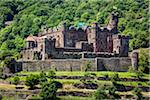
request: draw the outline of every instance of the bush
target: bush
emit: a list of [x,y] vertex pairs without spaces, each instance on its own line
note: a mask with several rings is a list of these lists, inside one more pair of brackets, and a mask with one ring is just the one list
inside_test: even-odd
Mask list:
[[149,58],[149,50],[143,49],[139,49],[139,59],[138,66],[139,64],[138,71],[140,71],[148,74],[149,72],[150,67],[149,66],[150,61]]
[[120,79],[118,74],[114,74],[111,78],[112,81],[119,81]]
[[39,76],[39,81],[41,86],[43,82],[47,82],[48,81],[46,75],[47,74],[42,71]]
[[105,89],[109,91],[108,92],[110,99],[120,99],[120,96],[114,92],[116,92],[116,87],[112,86],[114,87],[109,87]]
[[95,73],[90,73],[86,72],[82,78],[79,80],[83,83],[88,83],[86,84],[90,83],[94,83],[94,79],[96,83],[97,82],[97,78]]
[[53,77],[57,74],[52,70],[51,69],[48,73],[48,77],[51,78],[55,78]]
[[56,93],[58,89],[58,88],[62,88],[62,84],[56,81],[53,81],[49,83],[47,82],[45,82],[42,87],[42,89],[40,93],[40,95],[42,98],[42,100],[56,100],[57,99],[56,94]]
[[31,74],[31,75],[26,77],[26,79],[25,84],[31,88],[29,89],[34,89],[35,88],[35,84],[36,86],[39,82],[39,75],[35,75]]
[[115,80],[111,80],[112,83],[114,87],[118,86],[118,84]]
[[102,87],[97,89],[97,90],[94,95],[95,99],[95,100],[99,100],[110,99],[120,99],[120,96],[119,95],[114,92],[116,92],[116,88],[114,87],[108,87],[104,86]]
[[142,72],[138,71],[136,73],[136,78],[138,78],[140,80],[142,78],[143,74]]
[[40,95],[42,98],[42,100],[56,100],[56,96],[57,88],[54,82],[52,85],[51,83],[47,83],[47,82],[43,84],[42,89]]
[[84,77],[87,78],[85,77],[93,78],[93,79],[97,78],[95,73],[91,73],[85,72]]
[[50,82],[55,84],[57,88],[62,88],[63,86],[63,84],[57,81],[54,81]]
[[103,89],[101,88],[97,89],[97,90],[94,95],[95,100],[98,100],[109,99],[107,96],[107,92],[106,94],[104,87]]
[[15,84],[15,85],[19,84],[20,78],[17,76],[15,76],[13,80],[13,84]]
[[133,89],[133,93],[137,98],[137,100],[142,100],[143,97],[141,92],[143,91],[139,88],[135,88]]
[[138,66],[138,70],[139,72],[149,74],[150,72],[150,68],[148,66],[142,67],[143,66]]

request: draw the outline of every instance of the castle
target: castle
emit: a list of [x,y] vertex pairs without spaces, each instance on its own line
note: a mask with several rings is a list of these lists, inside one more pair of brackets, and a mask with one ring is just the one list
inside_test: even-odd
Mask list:
[[117,14],[111,12],[109,21],[107,25],[103,27],[97,24],[99,23],[94,23],[90,26],[85,26],[79,27],[77,28],[72,25],[68,26],[67,23],[63,22],[62,25],[58,26],[54,28],[42,28],[42,31],[37,35],[39,36],[33,36],[31,35],[26,38],[26,45],[22,51],[22,59],[18,60],[17,66],[16,69],[25,71],[29,71],[48,70],[53,68],[54,66],[55,70],[63,71],[82,71],[83,67],[83,65],[84,67],[86,62],[90,62],[92,67],[88,70],[95,71],[107,70],[116,71],[126,71],[128,70],[130,66],[132,66],[136,69],[137,69],[138,63],[138,57],[137,53],[133,53],[130,57],[128,54],[129,48],[129,36],[120,35],[117,28],[118,24],[118,18]]
[[61,27],[53,28],[54,29],[43,28],[43,31],[38,34],[38,36],[33,36],[31,35],[26,38],[26,45],[22,52],[23,54],[23,59],[24,61],[37,60],[57,59],[65,59],[69,58],[73,59],[88,58],[92,58],[110,56],[110,57],[114,56],[119,57],[126,57],[128,56],[129,44],[129,36],[126,36],[118,34],[118,28],[117,30],[118,21],[118,17],[115,13],[111,13],[109,23],[104,27],[100,27],[97,23],[93,23],[93,25],[89,26],[79,27],[81,28],[76,28],[72,25],[68,27],[65,22],[63,23]]

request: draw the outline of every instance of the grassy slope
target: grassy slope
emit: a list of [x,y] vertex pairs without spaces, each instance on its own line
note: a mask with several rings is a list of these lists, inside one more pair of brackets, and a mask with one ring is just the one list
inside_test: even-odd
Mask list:
[[[103,76],[107,74],[111,77],[113,75],[117,73],[118,75],[119,73],[119,77],[122,78],[134,78],[136,75],[136,73],[124,72],[117,72],[105,71],[102,71],[98,72],[88,72],[90,73],[94,73],[98,76]],[[71,71],[57,71],[56,74],[56,76],[84,76],[85,72],[77,71],[69,72]],[[32,74],[38,74],[41,72],[37,71],[39,72],[22,72],[18,73],[18,75],[21,74],[29,75]],[[149,79],[150,75],[148,74],[144,74],[143,78]]]
[[[103,76],[107,74],[109,75],[110,78],[113,74],[118,73],[120,78],[135,78],[136,74],[135,73],[125,72],[114,72],[106,71],[103,71],[99,72],[91,72],[97,74],[97,76]],[[84,76],[85,72],[76,71],[74,72],[62,71],[58,71],[57,73],[56,71],[56,76]],[[118,81],[118,84],[122,84],[126,86],[133,86],[135,87],[139,85],[137,84],[141,84],[143,86],[149,86],[150,84],[149,82],[137,82],[131,81],[133,82],[125,81]],[[79,79],[54,79],[64,84],[70,84],[81,83]],[[111,81],[99,80],[98,79],[98,83],[101,85],[102,85],[106,84],[111,85]],[[25,75],[36,74],[40,74],[40,72],[22,72],[18,73],[18,75],[25,74]],[[26,79],[26,77],[24,76],[19,76],[21,81],[25,81]],[[149,75],[148,74],[144,74],[143,78],[149,79]],[[6,80],[8,81],[13,81],[13,77],[11,77]]]
[[61,96],[58,98],[61,98],[61,100],[95,100],[91,97],[84,97],[72,96]]

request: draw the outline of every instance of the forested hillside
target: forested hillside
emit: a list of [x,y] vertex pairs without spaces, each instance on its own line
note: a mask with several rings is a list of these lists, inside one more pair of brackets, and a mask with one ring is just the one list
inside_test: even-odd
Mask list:
[[[109,13],[113,11],[118,12],[119,16],[119,34],[131,35],[130,36],[131,40],[130,41],[130,50],[131,50],[142,47],[148,47],[149,33],[148,19],[149,17],[148,13],[149,5],[148,6],[149,2],[148,0],[1,0],[0,3],[0,58],[2,59],[7,55],[12,55],[16,58],[20,57],[19,56],[19,53],[24,44],[24,38],[29,35],[31,34],[36,35],[40,31],[42,26],[52,27],[56,26],[63,21],[65,21],[69,24],[73,24],[76,26],[78,22],[83,22],[87,25],[91,24],[91,23],[96,21],[101,25],[105,25],[108,21],[108,17]],[[9,25],[4,24],[9,21],[13,22]]]

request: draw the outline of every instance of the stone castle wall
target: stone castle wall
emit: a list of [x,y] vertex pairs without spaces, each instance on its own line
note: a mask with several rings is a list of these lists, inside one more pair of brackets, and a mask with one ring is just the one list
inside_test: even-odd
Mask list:
[[18,61],[19,64],[22,63],[22,70],[25,71],[40,71],[45,70],[54,69],[58,71],[80,71],[82,70],[84,66],[87,61],[90,61],[92,65],[91,71],[102,71],[106,70],[115,71],[127,71],[129,67],[130,65],[131,67],[131,59],[127,57],[113,57],[109,58],[95,58],[79,59],[55,59],[44,61]]
[[131,67],[131,59],[127,57],[114,57],[110,58],[99,58],[95,59],[97,60],[97,69],[98,71],[103,70],[118,71],[127,71],[129,67],[130,65]]

